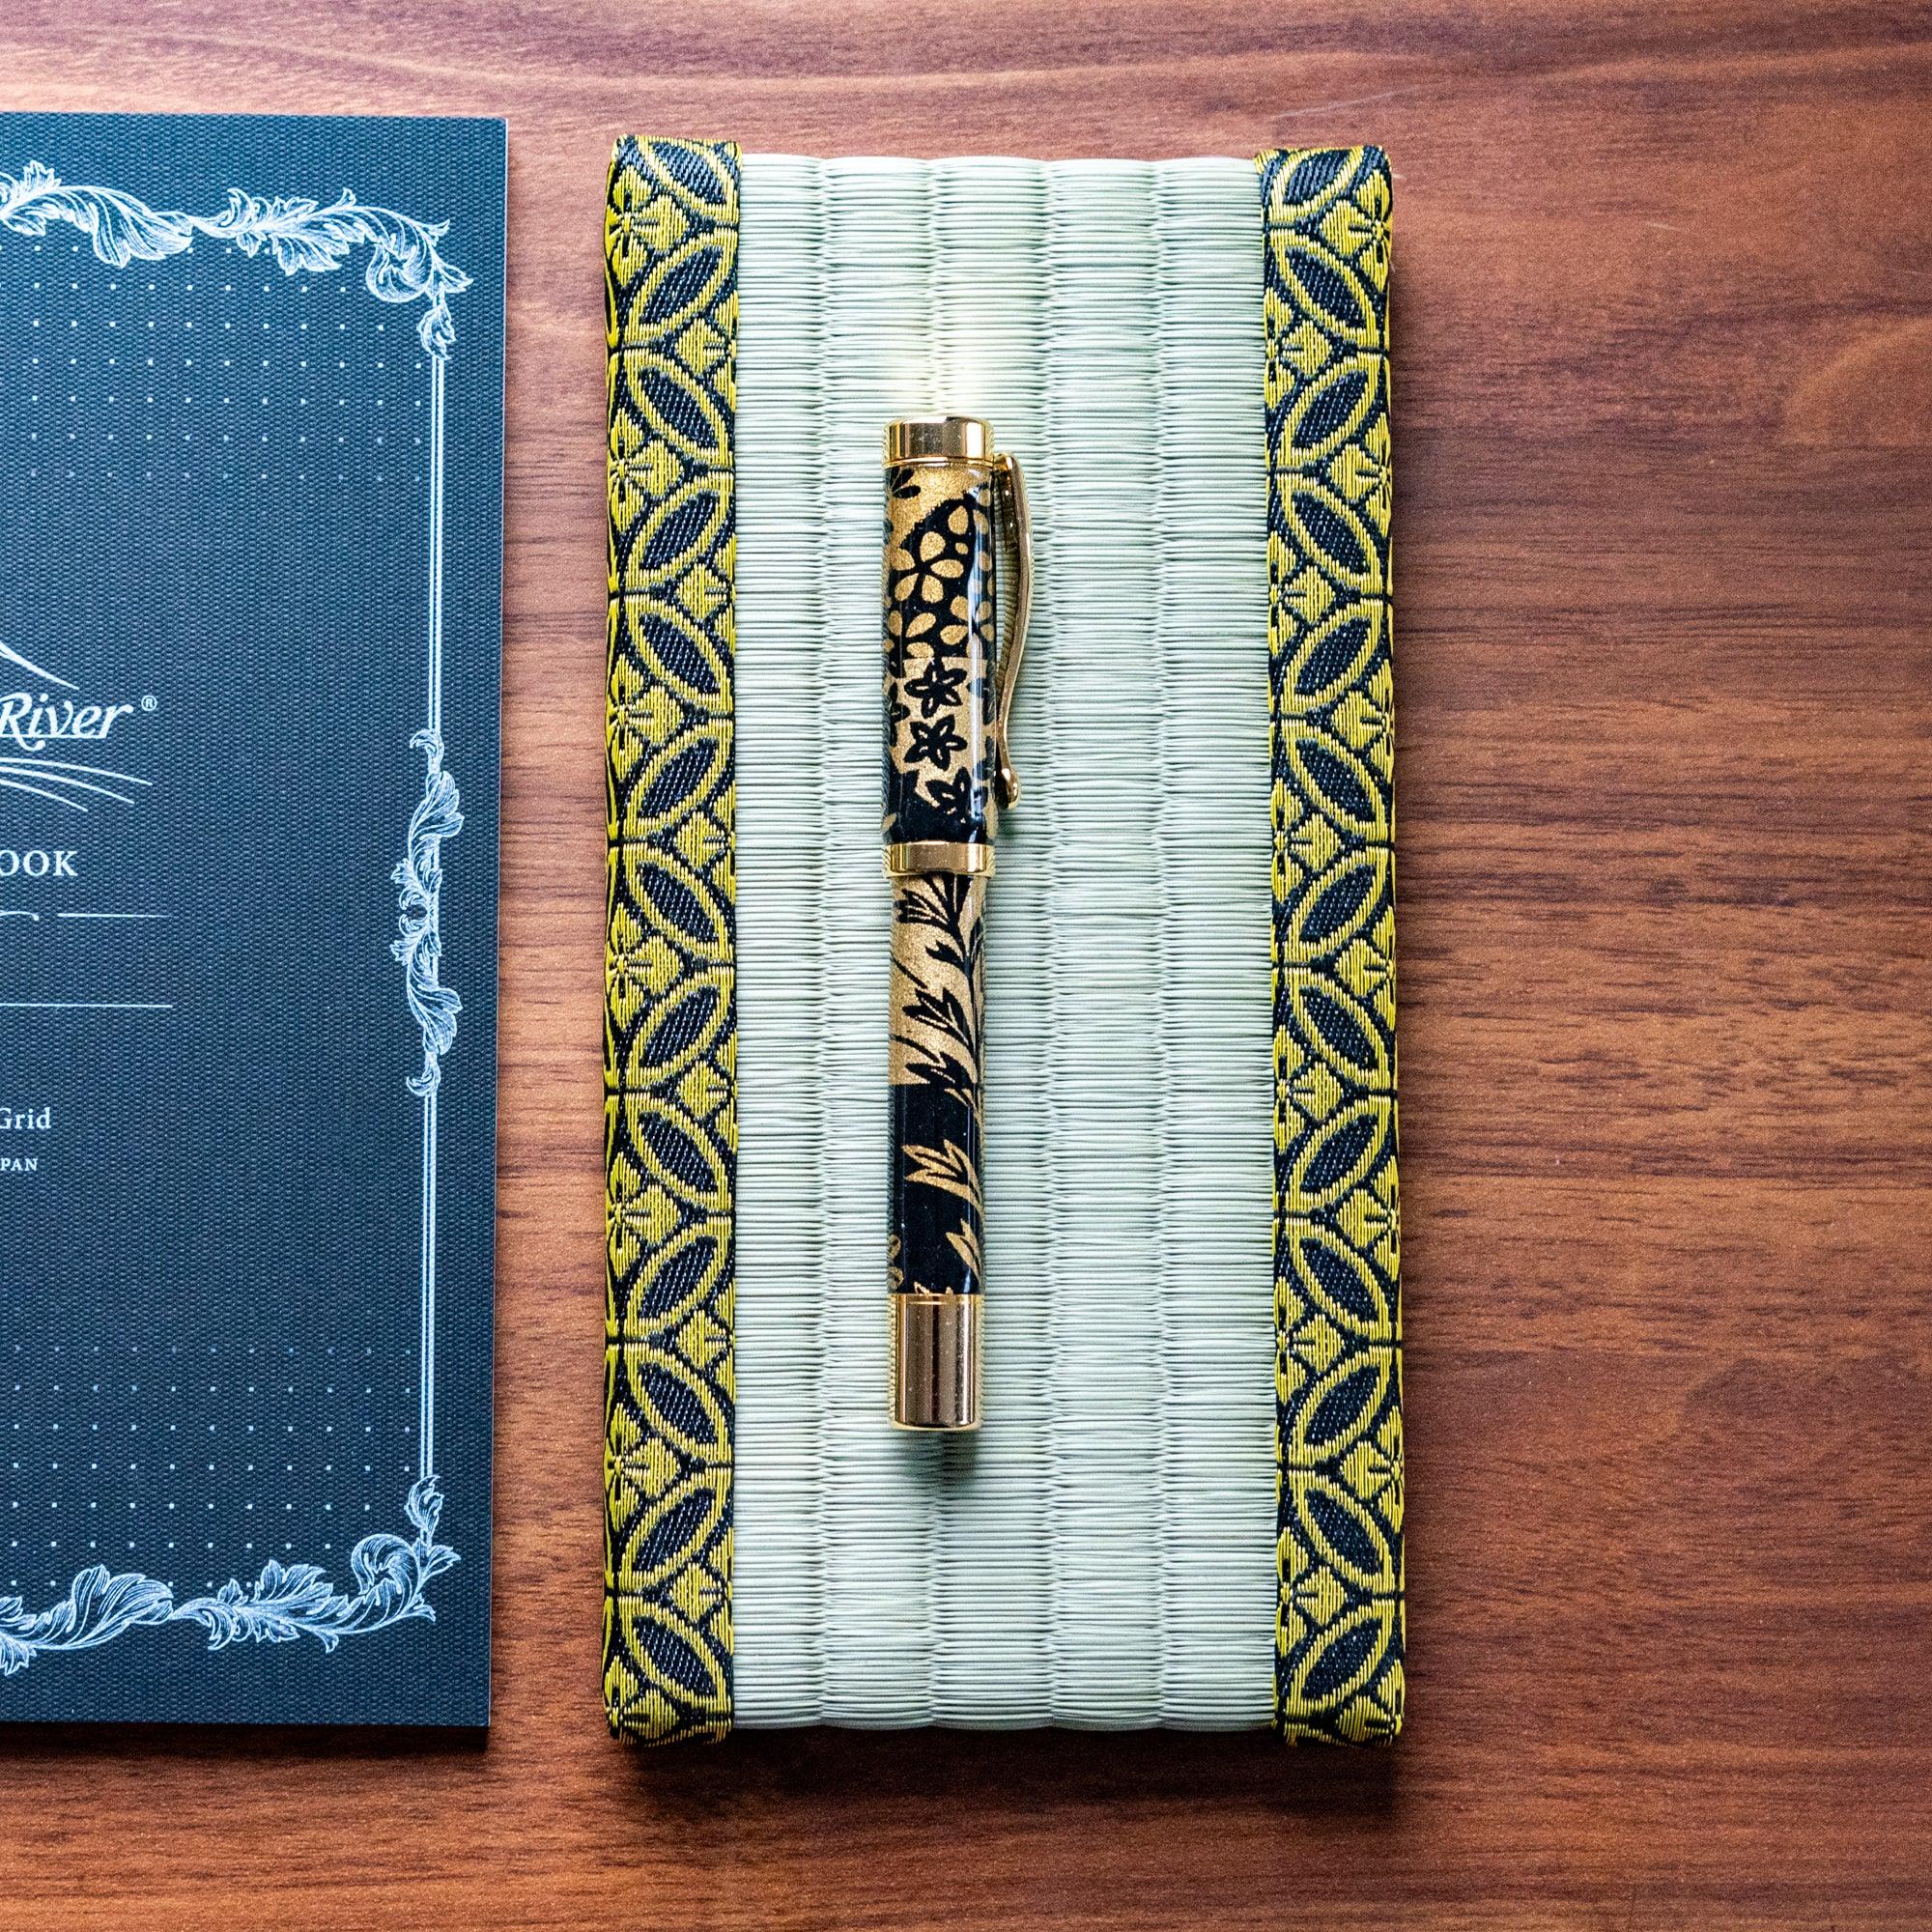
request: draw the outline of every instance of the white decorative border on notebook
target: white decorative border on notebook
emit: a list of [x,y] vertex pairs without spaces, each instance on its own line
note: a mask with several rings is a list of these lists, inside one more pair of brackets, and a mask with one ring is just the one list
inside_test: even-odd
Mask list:
[[404,968],[406,1003],[421,1033],[424,1062],[407,1083],[421,1103],[419,1473],[404,1504],[413,1537],[381,1533],[360,1538],[350,1554],[354,1593],[338,1591],[321,1565],[270,1561],[250,1587],[234,1578],[213,1594],[177,1603],[172,1584],[139,1574],[92,1565],[75,1577],[64,1601],[33,1613],[19,1597],[0,1597],[0,1676],[14,1675],[43,1652],[95,1649],[134,1627],[173,1622],[199,1622],[214,1650],[242,1639],[285,1643],[308,1634],[332,1653],[342,1638],[436,1614],[425,1595],[432,1578],[461,1560],[455,1548],[435,1540],[442,1503],[434,1459],[438,1107],[441,1058],[453,1042],[462,1000],[440,980],[440,844],[464,825],[457,785],[444,765],[441,711],[444,422],[447,357],[455,338],[448,300],[471,280],[438,252],[448,225],[425,223],[344,194],[329,205],[299,197],[262,198],[230,188],[225,209],[213,216],[153,208],[124,190],[68,184],[36,160],[15,176],[0,172],[0,228],[39,238],[57,220],[85,235],[98,261],[116,269],[187,252],[199,235],[226,242],[248,258],[268,251],[286,276],[340,269],[358,245],[370,249],[363,278],[371,294],[388,303],[426,302],[416,332],[429,360],[431,412],[426,717],[410,745],[426,762],[424,792],[410,820],[405,857],[395,869],[400,933],[391,950]]

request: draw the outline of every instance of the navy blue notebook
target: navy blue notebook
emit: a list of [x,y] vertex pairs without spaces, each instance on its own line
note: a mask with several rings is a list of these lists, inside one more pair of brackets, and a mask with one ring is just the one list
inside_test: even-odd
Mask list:
[[481,1724],[488,1721],[505,130],[497,122],[0,115],[0,1719]]

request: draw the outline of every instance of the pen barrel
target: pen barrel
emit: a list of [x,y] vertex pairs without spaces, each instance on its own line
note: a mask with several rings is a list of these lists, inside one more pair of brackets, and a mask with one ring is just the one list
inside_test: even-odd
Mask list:
[[983,989],[981,941],[986,876],[935,871],[894,881],[892,984],[889,1284],[894,1321],[893,1419],[904,1428],[973,1429],[980,1420],[980,1315],[981,1306]]
[[989,771],[993,743],[998,487],[988,439],[986,456],[923,456],[888,465],[884,582],[884,838],[893,893],[889,1285],[893,1316],[893,1420],[903,1428],[970,1430],[980,1424],[982,1194],[981,1107],[983,1009],[981,930],[997,816]]

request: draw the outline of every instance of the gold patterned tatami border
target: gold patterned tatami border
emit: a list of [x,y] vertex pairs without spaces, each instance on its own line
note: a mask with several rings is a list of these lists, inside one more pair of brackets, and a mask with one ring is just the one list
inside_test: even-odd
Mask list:
[[1360,148],[1259,155],[1264,247],[1274,862],[1274,1049],[1276,1085],[1277,1726],[1291,1740],[1381,1741],[1394,1738],[1403,1721],[1405,1647],[1397,1104],[1388,313],[1390,170],[1379,149]]
[[612,156],[606,218],[609,495],[608,882],[605,1072],[607,1212],[605,1700],[612,1730],[650,1744],[724,1736],[733,1714],[731,1631],[735,1113],[733,656],[734,472],[738,149],[728,144],[625,139]]
[[[609,915],[607,967],[607,1704],[614,1729],[650,1742],[723,1735],[731,1723],[731,1462],[735,1069],[732,710],[737,151],[726,144],[625,141],[612,163],[607,222],[610,451]],[[1378,151],[1262,155],[1274,793],[1278,1513],[1277,1723],[1291,1739],[1385,1740],[1402,1722],[1404,1672],[1401,1395],[1393,879],[1394,836],[1387,318],[1389,172]]]

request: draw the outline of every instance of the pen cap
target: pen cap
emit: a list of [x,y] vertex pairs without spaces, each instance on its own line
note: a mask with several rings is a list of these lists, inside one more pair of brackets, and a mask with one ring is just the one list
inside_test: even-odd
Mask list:
[[[976,417],[949,416],[895,420],[885,436],[886,526],[883,579],[885,668],[884,832],[892,870],[988,870],[997,814],[992,780],[995,732],[996,566],[1000,468],[990,425]],[[917,854],[894,865],[890,854]]]

